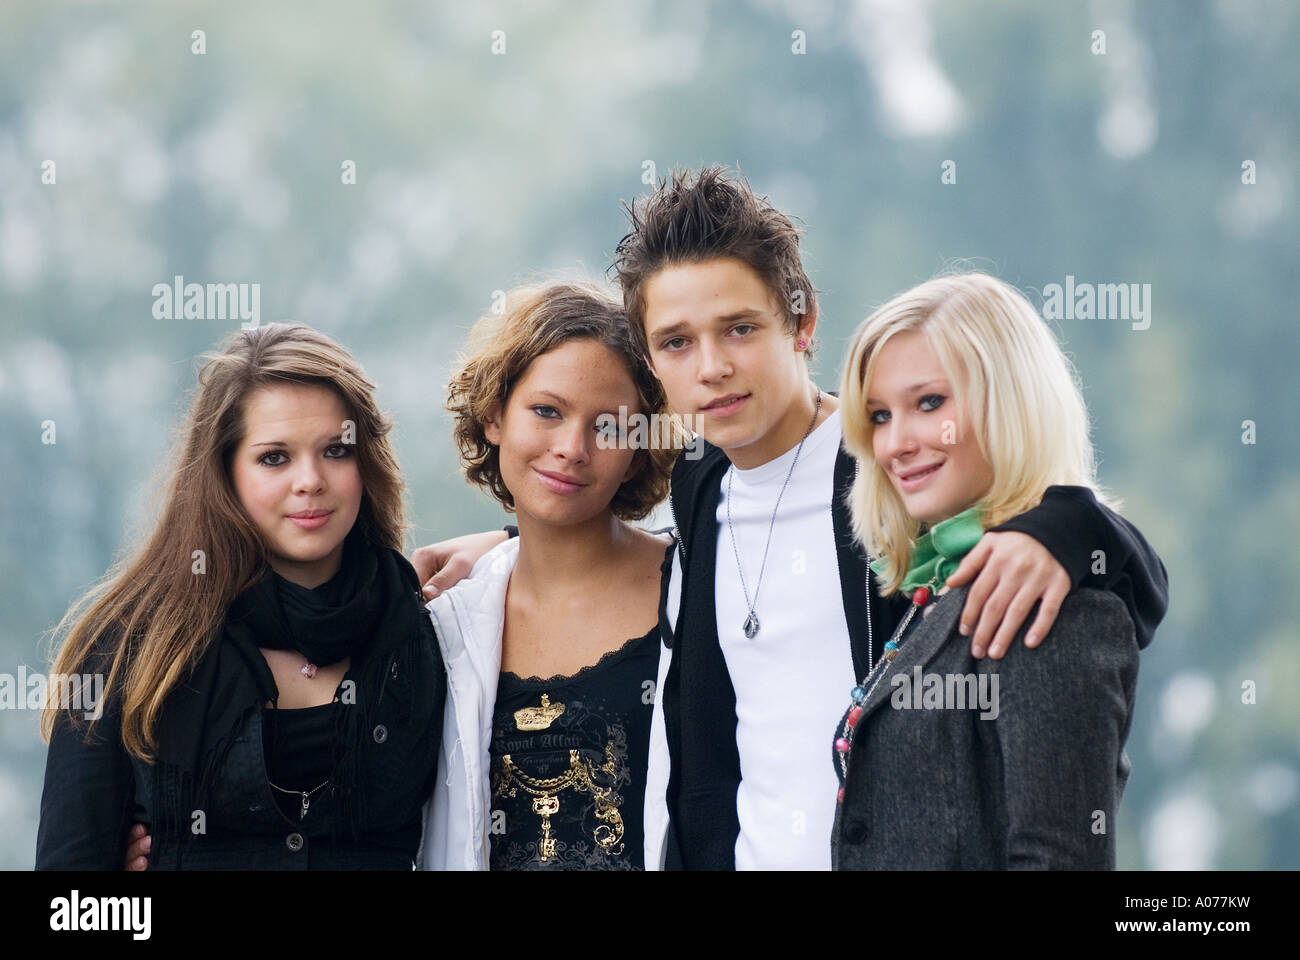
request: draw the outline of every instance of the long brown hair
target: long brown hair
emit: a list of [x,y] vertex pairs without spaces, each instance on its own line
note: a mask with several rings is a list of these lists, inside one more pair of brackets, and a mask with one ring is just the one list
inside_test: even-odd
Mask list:
[[[356,523],[375,545],[401,550],[404,531],[404,484],[388,437],[392,424],[375,405],[374,386],[348,352],[324,334],[300,324],[271,324],[233,334],[218,353],[207,355],[178,440],[158,520],[144,542],[117,561],[104,579],[70,607],[54,631],[54,640],[63,637],[51,668],[53,675],[78,674],[93,656],[98,669],[108,668],[104,689],[120,700],[122,744],[130,754],[151,761],[160,713],[167,694],[199,664],[232,601],[260,575],[269,559],[262,538],[242,507],[231,480],[230,459],[243,437],[245,399],[256,389],[282,383],[317,384],[335,391],[355,427],[355,452],[364,493]],[[47,743],[62,709],[51,701],[43,712],[41,731]]]

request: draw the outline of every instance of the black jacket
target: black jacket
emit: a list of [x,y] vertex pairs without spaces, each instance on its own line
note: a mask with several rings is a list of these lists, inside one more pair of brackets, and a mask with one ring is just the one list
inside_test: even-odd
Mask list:
[[[669,825],[665,866],[669,869],[734,869],[734,849],[740,831],[736,803],[741,774],[736,740],[736,697],[717,636],[715,603],[716,517],[723,477],[730,463],[721,449],[705,443],[703,455],[694,462],[680,457],[673,471],[670,500],[679,535],[683,579],[675,636],[666,613],[669,562],[665,564],[660,610],[661,632],[674,654],[661,693],[671,766],[667,794]],[[1099,504],[1087,488],[1052,486],[1039,506],[994,529],[1027,533],[1042,543],[1064,567],[1075,585],[1109,590],[1123,599],[1134,622],[1139,646],[1147,646],[1167,607],[1167,575],[1162,562],[1133,525]],[[901,594],[881,598],[863,548],[853,538],[848,498],[857,467],[854,459],[841,445],[833,474],[832,517],[844,612],[851,643],[855,677],[866,676],[908,604]],[[1104,551],[1106,573],[1091,574],[1095,550]]]
[[[120,735],[120,704],[110,695],[90,741],[62,715],[56,724],[48,752],[36,853],[36,869],[123,870],[128,831],[136,821],[148,825],[151,838],[149,869],[411,869],[422,832],[422,806],[430,794],[436,770],[446,694],[446,675],[433,627],[423,607],[414,570],[402,561],[409,605],[402,631],[378,632],[365,650],[353,660],[342,686],[376,660],[383,664],[384,681],[368,718],[374,725],[351,769],[356,771],[355,791],[363,797],[363,821],[358,835],[339,831],[333,784],[316,799],[307,818],[299,822],[284,816],[268,784],[262,746],[260,703],[242,714],[202,810],[184,812],[184,829],[168,829],[160,809],[179,796],[165,763],[146,763],[125,752]],[[220,633],[200,665],[219,663],[221,672],[266,668],[264,660],[250,668],[245,657],[220,655],[219,644],[230,642]]]

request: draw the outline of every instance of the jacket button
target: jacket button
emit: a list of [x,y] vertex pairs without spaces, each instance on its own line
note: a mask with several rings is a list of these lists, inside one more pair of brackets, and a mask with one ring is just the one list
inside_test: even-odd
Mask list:
[[296,832],[288,835],[286,839],[286,847],[292,852],[297,852],[301,850],[304,844],[303,836]]
[[382,744],[388,739],[388,732],[385,725],[379,724],[373,729],[373,738],[376,744]]
[[868,830],[865,822],[855,819],[847,821],[842,828],[842,837],[848,842],[854,844],[860,844],[866,839]]
[[397,662],[393,661],[391,668],[391,675],[392,679],[396,680],[398,675],[398,671]]

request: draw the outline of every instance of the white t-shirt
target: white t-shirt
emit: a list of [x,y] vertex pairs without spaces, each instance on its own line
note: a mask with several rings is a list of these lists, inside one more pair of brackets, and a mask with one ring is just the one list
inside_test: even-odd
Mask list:
[[[829,869],[831,834],[838,784],[831,758],[831,742],[856,680],[841,591],[831,512],[835,463],[842,435],[838,409],[808,436],[777,511],[761,587],[757,583],[774,507],[798,448],[752,470],[729,469],[723,477],[719,507],[715,599],[719,641],[736,694],[737,741],[742,777],[736,800],[740,829],[735,851],[736,869]],[[758,587],[755,614],[761,626],[753,640],[745,637],[742,627],[748,614],[737,566],[737,549],[751,601]],[[675,553],[667,614],[674,629],[680,598],[680,555]],[[731,523],[736,545],[728,528],[728,473],[731,480]]]

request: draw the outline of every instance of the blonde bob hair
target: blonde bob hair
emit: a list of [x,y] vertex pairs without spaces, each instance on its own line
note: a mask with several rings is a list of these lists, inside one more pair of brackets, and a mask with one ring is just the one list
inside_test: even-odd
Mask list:
[[854,333],[842,377],[841,406],[845,447],[862,463],[850,495],[854,532],[871,554],[888,559],[882,592],[897,592],[911,562],[915,541],[926,525],[910,516],[885,469],[876,462],[873,451],[874,426],[867,408],[868,388],[879,352],[894,335],[912,330],[924,334],[952,385],[963,429],[971,429],[994,477],[991,488],[980,501],[986,530],[1038,505],[1047,487],[1056,484],[1089,486],[1103,503],[1111,503],[1097,485],[1087,412],[1074,369],[1034,308],[1018,290],[983,272],[940,276],[898,295],[871,314]]

